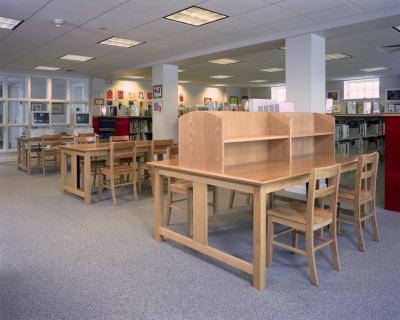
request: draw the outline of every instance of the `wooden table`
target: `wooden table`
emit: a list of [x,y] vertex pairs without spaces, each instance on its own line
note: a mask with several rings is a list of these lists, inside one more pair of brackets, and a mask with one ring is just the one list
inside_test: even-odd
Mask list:
[[[29,174],[32,174],[32,151],[34,147],[39,145],[43,137],[34,137],[30,138],[24,137],[17,137],[17,161],[18,169],[25,171]],[[62,143],[69,143],[74,141],[74,136],[62,136]]]
[[[357,157],[342,157],[336,159],[330,156],[321,156],[308,155],[296,157],[292,162],[257,162],[244,165],[228,166],[223,174],[190,169],[179,166],[179,160],[168,160],[152,162],[154,178],[154,239],[159,243],[164,237],[175,241],[192,249],[232,266],[253,276],[253,287],[261,291],[266,285],[266,222],[267,194],[297,185],[307,183],[310,171],[314,168],[332,165],[336,163],[340,163],[342,172],[356,170]],[[208,185],[230,189],[253,195],[253,259],[252,263],[233,256],[208,245],[208,208],[207,204],[208,190]],[[164,216],[163,176],[183,179],[193,181],[193,238],[188,237],[175,232],[166,227]]]
[[[84,198],[84,202],[88,205],[91,204],[91,195],[92,191],[91,180],[91,158],[96,157],[109,156],[110,150],[110,143],[96,143],[94,144],[73,144],[60,146],[61,152],[61,180],[63,192],[71,193]],[[71,171],[72,179],[67,180],[67,171],[68,157],[71,157]],[[83,160],[83,170],[84,184],[82,188],[80,185],[80,174],[81,170],[80,165],[80,160]],[[136,150],[141,153],[149,154],[151,150],[150,146]],[[160,155],[165,154],[166,150],[158,150],[155,154]]]

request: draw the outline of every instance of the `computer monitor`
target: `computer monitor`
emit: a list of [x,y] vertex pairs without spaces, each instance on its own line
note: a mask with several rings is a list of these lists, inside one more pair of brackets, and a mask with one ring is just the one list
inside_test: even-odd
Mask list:
[[75,112],[74,115],[74,126],[77,127],[86,127],[91,126],[92,121],[91,120],[91,116],[89,112]]
[[50,112],[44,111],[36,111],[32,112],[32,117],[31,121],[33,126],[44,126],[49,124],[49,118],[50,120],[49,113]]

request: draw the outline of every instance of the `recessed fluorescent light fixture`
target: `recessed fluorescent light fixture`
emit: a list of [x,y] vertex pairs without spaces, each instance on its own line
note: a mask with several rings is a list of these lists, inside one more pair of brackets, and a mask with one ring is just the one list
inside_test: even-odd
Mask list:
[[184,69],[178,69],[178,71],[179,73],[187,71]]
[[400,25],[398,26],[393,26],[392,28],[397,31],[400,32]]
[[144,79],[144,76],[127,76],[127,78],[134,79]]
[[229,75],[213,75],[215,76],[210,76],[210,78],[219,79],[225,79],[233,77]]
[[145,42],[134,40],[117,37],[111,37],[111,38],[98,42],[101,44],[120,47],[127,48],[128,48],[139,45],[144,43]]
[[79,55],[68,54],[68,55],[63,56],[58,59],[67,60],[78,61],[83,62],[88,61],[94,59],[94,57],[83,56]]
[[227,85],[225,84],[214,84],[211,86],[220,87],[224,87]]
[[272,73],[275,72],[279,72],[284,71],[284,68],[274,67],[272,68],[261,69],[261,71],[266,72]]
[[38,70],[51,71],[56,71],[62,69],[59,67],[43,66],[37,66],[32,69]]
[[360,69],[361,71],[368,72],[374,72],[379,71],[390,70],[391,68],[383,66],[381,67],[375,67]]
[[325,57],[325,60],[328,61],[332,60],[336,60],[348,58],[352,58],[352,56],[347,54],[341,53],[335,53],[331,54],[327,54]]
[[203,25],[223,19],[227,18],[228,16],[215,12],[195,6],[193,6],[180,11],[164,17],[164,19],[170,20],[198,27]]
[[179,83],[182,84],[190,83],[192,81],[184,80],[179,80]]
[[264,83],[269,81],[267,80],[253,80],[249,82],[256,83]]
[[222,59],[217,59],[208,61],[208,62],[216,64],[225,65],[239,63],[242,61],[228,58],[220,58]]
[[280,47],[277,48],[280,50],[285,51],[286,49],[286,47],[284,46]]
[[11,30],[13,30],[23,22],[23,20],[19,20],[11,18],[1,17],[0,18],[0,28]]

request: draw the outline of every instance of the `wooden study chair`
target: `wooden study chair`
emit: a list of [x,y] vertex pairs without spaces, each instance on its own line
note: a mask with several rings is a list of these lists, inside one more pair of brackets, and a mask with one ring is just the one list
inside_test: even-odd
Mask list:
[[59,147],[61,143],[61,134],[56,134],[54,135],[43,135],[41,139],[40,146],[40,159],[42,166],[42,170],[44,177],[46,174],[46,163],[53,162],[55,168],[59,168],[60,159],[61,155]]
[[109,139],[110,142],[117,142],[126,141],[130,141],[130,139],[129,135],[125,135],[123,136],[110,136]]
[[[93,177],[93,186],[96,186],[96,181],[98,170],[101,166],[102,167],[106,166],[106,159],[101,159],[97,157],[93,157],[91,160],[91,174]],[[77,144],[92,144],[99,143],[99,138],[97,135],[93,134],[89,135],[90,134],[85,134],[82,136],[79,135],[74,137],[74,143]],[[82,159],[81,162],[81,166],[82,168],[83,161]]]
[[235,190],[231,190],[229,199],[228,208],[232,209],[234,204],[234,200],[236,196],[236,192],[237,192],[246,196],[246,203],[248,204],[252,203],[251,202],[252,195],[251,194],[247,194],[240,192],[239,192]]
[[138,185],[139,195],[141,192],[142,188],[142,184],[146,179],[146,170],[149,170],[148,173],[150,178],[150,172],[149,167],[146,163],[146,162],[151,160],[152,141],[148,140],[136,140],[135,143],[137,162],[138,174]]
[[[341,227],[341,223],[344,223],[354,225],[357,235],[358,247],[360,251],[365,251],[365,246],[363,234],[363,225],[367,219],[371,219],[372,229],[375,241],[380,241],[380,237],[377,220],[376,211],[376,187],[377,171],[379,159],[379,152],[375,152],[370,154],[360,155],[358,159],[357,169],[354,189],[349,188],[342,186],[339,187],[338,201],[339,205],[338,214],[338,232],[340,235]],[[345,210],[342,206],[343,204],[347,204],[351,206],[353,210]],[[342,213],[352,216],[352,219],[342,219]],[[367,207],[369,207],[369,212],[367,212]]]
[[[133,185],[134,200],[138,200],[137,185],[137,177],[136,154],[135,142],[131,141],[123,141],[119,142],[110,142],[110,167],[103,167],[99,169],[98,195],[100,200],[102,199],[102,192],[104,188],[111,189],[112,201],[113,205],[116,205],[116,187],[121,187],[123,188],[128,185]],[[121,159],[126,159],[131,158],[130,165],[120,162]],[[119,183],[115,183],[117,179],[119,179]],[[108,183],[106,182],[108,177]]]
[[[332,263],[335,270],[340,271],[340,259],[338,251],[336,228],[337,200],[339,183],[340,169],[339,164],[328,167],[314,169],[310,175],[307,203],[293,202],[267,210],[267,266],[270,267],[272,263],[273,246],[274,246],[307,256],[312,285],[318,286],[319,282],[316,268],[315,257],[315,252],[324,247],[330,245],[332,257]],[[315,238],[322,242],[317,245],[314,244],[314,231],[319,230],[325,226],[329,226],[329,239],[324,239],[321,237]],[[292,232],[292,246],[275,240],[278,237],[288,233]],[[298,232],[304,233],[306,242],[305,250],[297,248],[297,238]],[[329,199],[330,207],[327,209],[322,206],[321,208],[315,206],[315,200],[319,200],[323,203],[325,199]],[[277,233],[274,233],[274,224],[284,225],[289,228]],[[324,188],[318,188],[318,180],[328,179],[328,185]]]
[[83,133],[78,133],[78,137],[86,137],[99,136],[95,133],[85,133],[81,132]]
[[[193,183],[190,181],[174,178],[168,177],[168,205],[167,210],[166,225],[170,225],[171,215],[173,209],[183,214],[187,214],[188,228],[188,234],[191,235],[192,234],[193,216]],[[208,191],[213,193],[213,200],[207,204],[213,207],[213,218],[215,223],[217,215],[217,188],[214,186],[208,186]],[[178,156],[179,149],[177,145],[172,146],[167,148],[167,159],[176,159]],[[185,209],[183,206],[176,205],[176,203],[182,202],[187,200],[187,205]],[[174,199],[174,194],[182,196],[178,199]]]

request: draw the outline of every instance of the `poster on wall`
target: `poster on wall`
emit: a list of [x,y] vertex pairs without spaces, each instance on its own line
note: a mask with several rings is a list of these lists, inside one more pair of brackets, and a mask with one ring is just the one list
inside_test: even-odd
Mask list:
[[106,101],[102,98],[94,98],[94,105],[99,106],[101,106],[105,104],[104,102]]
[[152,100],[152,92],[147,92],[147,98],[148,100]]
[[211,99],[213,98],[208,97],[204,97],[203,101],[204,103],[204,105],[206,105],[213,100]]
[[400,89],[398,88],[396,89],[386,89],[386,101],[400,101]]
[[157,85],[153,86],[153,95],[152,95],[154,99],[158,99],[162,98],[162,85]]
[[119,100],[123,100],[124,98],[124,91],[122,90],[117,90],[117,99]]
[[144,100],[144,93],[141,91],[139,91],[138,96],[139,101],[140,100]]
[[162,100],[155,100],[153,103],[153,111],[156,112],[161,112],[162,110]]
[[239,103],[239,98],[236,96],[229,96],[229,104],[234,104],[238,105]]
[[334,101],[338,101],[339,92],[337,91],[328,91],[327,94],[327,99],[332,99]]
[[109,100],[113,100],[113,91],[112,89],[108,89],[106,92],[106,99]]
[[179,102],[182,103],[184,102],[184,97],[181,93],[179,96]]
[[132,92],[128,92],[127,96],[128,94],[128,100],[135,100],[135,94]]

